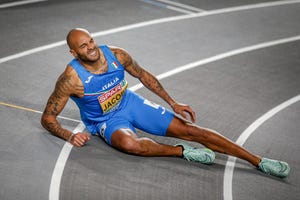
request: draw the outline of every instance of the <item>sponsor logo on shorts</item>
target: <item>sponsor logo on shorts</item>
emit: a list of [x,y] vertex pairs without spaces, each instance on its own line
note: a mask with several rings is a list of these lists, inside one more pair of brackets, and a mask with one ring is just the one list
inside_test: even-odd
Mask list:
[[106,123],[103,123],[100,129],[100,135],[103,139],[105,136],[104,135],[106,128]]

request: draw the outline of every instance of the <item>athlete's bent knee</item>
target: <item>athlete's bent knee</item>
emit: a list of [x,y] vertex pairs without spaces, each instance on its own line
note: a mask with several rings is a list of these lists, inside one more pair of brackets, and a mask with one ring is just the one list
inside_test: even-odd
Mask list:
[[123,138],[122,141],[121,140],[118,147],[121,151],[131,154],[139,155],[142,154],[141,148],[139,143],[136,138],[126,137],[127,138]]

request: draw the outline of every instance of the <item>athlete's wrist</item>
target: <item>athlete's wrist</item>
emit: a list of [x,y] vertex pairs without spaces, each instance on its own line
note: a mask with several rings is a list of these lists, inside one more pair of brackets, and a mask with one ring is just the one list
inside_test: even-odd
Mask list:
[[174,106],[178,103],[175,102],[173,102],[168,105],[170,105],[173,110],[174,108]]
[[68,142],[72,142],[71,141],[73,138],[75,134],[74,135],[73,131],[67,140]]

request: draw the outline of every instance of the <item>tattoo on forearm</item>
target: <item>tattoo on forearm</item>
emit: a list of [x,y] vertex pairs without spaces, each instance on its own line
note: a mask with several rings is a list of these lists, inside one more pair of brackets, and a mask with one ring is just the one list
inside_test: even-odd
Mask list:
[[69,94],[72,87],[72,85],[70,81],[70,77],[62,75],[58,80],[54,91],[50,97],[47,103],[42,119],[42,124],[44,128],[53,134],[62,138],[66,139],[70,136],[70,131],[67,130],[62,128],[56,119],[57,116],[61,111],[64,107],[69,98],[68,94]]
[[143,82],[148,89],[149,89],[159,96],[167,102],[168,102],[172,99],[171,98],[162,85],[157,79],[157,78],[153,76],[153,75],[148,72],[145,71],[146,74],[143,79]]
[[64,129],[60,126],[58,122],[56,122],[52,121],[54,122],[49,122],[43,123],[43,125],[46,129],[47,130],[53,134],[66,140],[68,139],[71,133],[65,129]]

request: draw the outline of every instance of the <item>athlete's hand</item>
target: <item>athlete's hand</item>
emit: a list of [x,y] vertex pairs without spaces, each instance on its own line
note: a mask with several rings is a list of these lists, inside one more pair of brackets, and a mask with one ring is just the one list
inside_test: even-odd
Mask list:
[[172,107],[175,113],[179,114],[184,118],[188,120],[188,118],[187,114],[189,115],[192,122],[194,123],[196,121],[196,117],[195,113],[190,107],[190,106],[183,104],[179,103],[175,103]]
[[86,133],[84,133],[78,132],[80,133],[73,134],[73,135],[70,141],[71,144],[78,147],[81,147],[87,143],[90,139],[90,134]]

